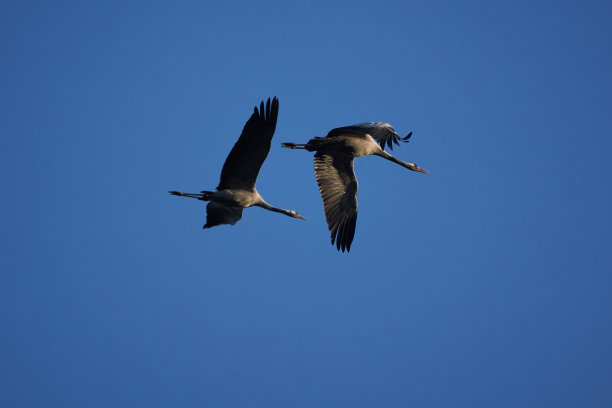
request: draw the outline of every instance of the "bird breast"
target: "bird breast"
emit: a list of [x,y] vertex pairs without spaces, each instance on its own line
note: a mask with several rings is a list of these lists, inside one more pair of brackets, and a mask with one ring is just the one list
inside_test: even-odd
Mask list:
[[255,205],[261,197],[256,191],[243,190],[235,189],[226,189],[217,191],[213,194],[212,201],[220,202],[226,205],[239,207],[246,208]]
[[341,137],[339,141],[341,145],[344,152],[356,157],[371,155],[375,154],[380,150],[380,146],[376,142],[371,136],[366,134],[365,137]]

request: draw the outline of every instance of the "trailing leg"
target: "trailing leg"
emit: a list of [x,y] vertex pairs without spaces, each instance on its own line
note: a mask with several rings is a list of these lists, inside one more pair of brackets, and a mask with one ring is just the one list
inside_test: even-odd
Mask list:
[[185,193],[178,191],[169,191],[170,194],[173,195],[185,197],[195,198],[204,201],[209,201],[210,199],[210,194],[212,194],[212,192],[206,191],[204,191],[200,194],[189,193]]
[[287,143],[282,143],[282,147],[293,149],[306,149],[306,144]]

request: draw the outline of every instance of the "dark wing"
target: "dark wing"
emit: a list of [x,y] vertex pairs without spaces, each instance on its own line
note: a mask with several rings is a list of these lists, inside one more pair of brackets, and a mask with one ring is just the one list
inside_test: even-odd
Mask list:
[[337,249],[348,252],[354,237],[357,214],[357,202],[356,198],[358,185],[353,168],[353,156],[339,155],[332,156],[325,154],[317,153],[314,157],[315,174],[324,205],[326,218],[331,235],[332,246],[336,242]]
[[218,190],[229,188],[250,190],[254,188],[259,171],[269,152],[273,135],[276,127],[279,105],[278,100],[275,96],[271,103],[269,98],[265,106],[262,100],[259,111],[256,106],[254,112],[245,125],[240,137],[227,157],[222,170]]
[[233,225],[242,218],[243,208],[239,207],[227,206],[220,203],[211,201],[207,205],[206,209],[207,209],[206,223],[203,228],[209,228],[223,224],[229,224]]
[[368,122],[342,127],[331,130],[326,137],[340,136],[339,135],[350,133],[363,134],[361,135],[369,134],[378,142],[382,149],[385,149],[385,144],[393,151],[393,143],[399,146],[399,141],[408,142],[408,139],[412,136],[412,132],[403,138],[398,135],[390,124],[379,122]]

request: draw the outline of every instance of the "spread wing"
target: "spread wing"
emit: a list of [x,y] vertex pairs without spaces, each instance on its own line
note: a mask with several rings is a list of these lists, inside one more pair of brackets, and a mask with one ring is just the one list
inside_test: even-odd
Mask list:
[[209,228],[223,224],[229,224],[233,225],[242,218],[243,208],[239,207],[227,206],[220,203],[211,201],[207,204],[206,211],[207,209],[206,223],[203,228]]
[[385,149],[385,144],[393,151],[393,142],[398,146],[400,141],[404,142],[408,142],[410,137],[412,136],[412,132],[403,138],[398,135],[390,124],[379,122],[367,122],[333,129],[328,133],[327,137],[339,136],[343,134],[348,134],[353,133],[362,135],[369,134],[378,142],[382,149]]
[[246,123],[240,136],[225,161],[221,174],[218,190],[229,188],[250,190],[254,188],[259,171],[269,152],[272,138],[276,127],[279,105],[278,100],[275,96],[271,102],[269,98],[265,106],[262,100],[259,111],[256,106],[254,112]]
[[315,174],[321,195],[323,199],[326,218],[331,235],[331,242],[336,244],[338,250],[349,251],[355,232],[357,213],[357,202],[356,198],[358,185],[353,168],[353,157],[346,155],[337,155],[333,156],[325,154],[317,153],[314,157]]

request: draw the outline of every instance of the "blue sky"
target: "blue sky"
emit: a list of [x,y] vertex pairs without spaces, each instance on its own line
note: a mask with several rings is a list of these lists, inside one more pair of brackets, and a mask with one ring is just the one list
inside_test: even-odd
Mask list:
[[[612,7],[609,2],[482,1],[372,2],[4,2],[0,8],[0,97],[1,171],[3,183],[0,294],[0,405],[8,407],[169,407],[475,407],[609,407],[612,403],[612,228],[611,137]],[[350,254],[338,253],[330,244],[310,153],[280,149],[281,142],[304,142],[335,127],[367,121],[390,122],[402,136],[413,131],[411,142],[393,150],[395,156],[431,171],[429,175],[413,173],[377,157],[360,158],[354,165],[359,183],[357,232]],[[299,210],[308,223],[259,209],[247,209],[239,224],[204,230],[204,206],[200,202],[168,196],[170,188],[193,192],[215,188],[224,161],[256,103],[275,94],[280,100],[279,119],[271,152],[260,173],[257,190],[274,206]]]

